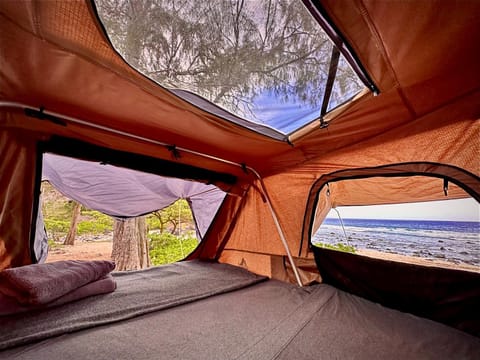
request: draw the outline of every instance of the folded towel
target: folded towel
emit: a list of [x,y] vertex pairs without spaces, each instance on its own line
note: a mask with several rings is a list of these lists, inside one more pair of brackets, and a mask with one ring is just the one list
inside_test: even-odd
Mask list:
[[47,304],[48,307],[61,305],[66,303],[71,302],[87,297],[100,294],[104,294],[112,292],[116,289],[117,286],[115,281],[111,274],[109,274],[93,282],[87,284],[81,287],[76,289],[65,295]]
[[90,283],[78,288],[63,296],[62,296],[51,302],[43,305],[23,305],[19,303],[13,298],[0,293],[0,316],[11,315],[23,312],[62,305],[66,303],[71,302],[95,295],[104,294],[112,292],[116,289],[116,283],[112,275],[109,274],[104,277],[96,281]]
[[101,260],[91,261],[68,260],[44,264],[36,264],[15,268],[7,269],[0,272],[0,293],[15,299],[18,303],[28,305],[40,305],[49,303],[65,295],[78,288],[102,278],[113,270],[115,266],[114,262]]

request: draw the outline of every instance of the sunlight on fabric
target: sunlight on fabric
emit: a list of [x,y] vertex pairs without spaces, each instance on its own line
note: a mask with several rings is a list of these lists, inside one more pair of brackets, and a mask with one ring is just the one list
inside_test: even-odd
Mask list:
[[[271,1],[211,1],[201,2],[191,1],[141,0],[96,0],[97,10],[112,44],[131,66],[177,95],[205,110],[250,129],[274,137],[290,133],[319,117],[324,97],[334,45],[313,17],[300,1],[283,0]],[[341,57],[338,65],[331,95],[327,100],[329,110],[347,101],[365,87],[346,61]],[[251,125],[252,122],[266,127]]]

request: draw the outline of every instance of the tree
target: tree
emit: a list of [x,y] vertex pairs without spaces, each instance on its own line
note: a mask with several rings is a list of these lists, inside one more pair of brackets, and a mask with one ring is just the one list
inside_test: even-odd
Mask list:
[[[113,44],[131,65],[166,87],[189,90],[235,113],[254,120],[253,104],[255,99],[267,94],[281,100],[293,99],[313,106],[321,103],[330,63],[332,44],[300,1],[264,1],[226,0],[211,1],[171,0],[97,0],[98,9]],[[362,86],[348,65],[342,64],[339,68],[336,85],[331,96],[336,99]]]
[[159,221],[160,227],[160,232],[163,233],[166,229],[167,225],[170,225],[169,230],[171,234],[180,234],[181,230],[179,224],[188,224],[189,226],[193,225],[193,219],[191,211],[189,206],[186,200],[181,199],[176,202],[170,206],[152,213]]
[[74,203],[72,211],[72,216],[69,230],[66,236],[64,241],[64,245],[74,245],[78,225],[80,218],[81,208],[81,204],[75,201],[74,202]]
[[113,236],[112,259],[116,264],[116,270],[120,271],[129,270],[134,270],[146,268],[150,266],[149,252],[145,217],[144,216],[122,220],[115,220]]

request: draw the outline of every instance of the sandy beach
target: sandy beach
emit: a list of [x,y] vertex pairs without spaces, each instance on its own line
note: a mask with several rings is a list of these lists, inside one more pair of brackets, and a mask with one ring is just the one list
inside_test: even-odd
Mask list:
[[428,266],[432,266],[444,268],[455,269],[476,272],[480,273],[480,267],[468,264],[455,264],[447,261],[441,260],[437,260],[423,259],[418,257],[410,256],[381,252],[376,250],[366,249],[356,249],[356,254],[369,257],[376,258],[393,261],[408,263],[419,265]]
[[50,249],[46,262],[50,262],[73,259],[78,260],[99,260],[110,259],[112,248],[112,241],[80,241],[73,245],[58,245]]

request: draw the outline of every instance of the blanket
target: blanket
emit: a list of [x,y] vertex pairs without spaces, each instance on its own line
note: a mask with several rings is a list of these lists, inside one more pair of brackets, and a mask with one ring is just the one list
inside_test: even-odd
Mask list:
[[115,265],[112,261],[90,261],[68,260],[45,264],[36,264],[15,268],[7,269],[0,272],[0,293],[13,299],[22,305],[31,305],[35,306],[44,305],[58,299],[83,286],[96,281],[110,273],[114,269]]
[[111,273],[117,284],[116,291],[100,296],[92,296],[60,306],[50,307],[8,316],[0,317],[0,350],[10,347],[41,340],[51,337],[84,329],[113,323],[184,304],[248,287],[266,280],[266,278],[249,272],[245,269],[225,264],[209,263],[193,260],[136,271]]

